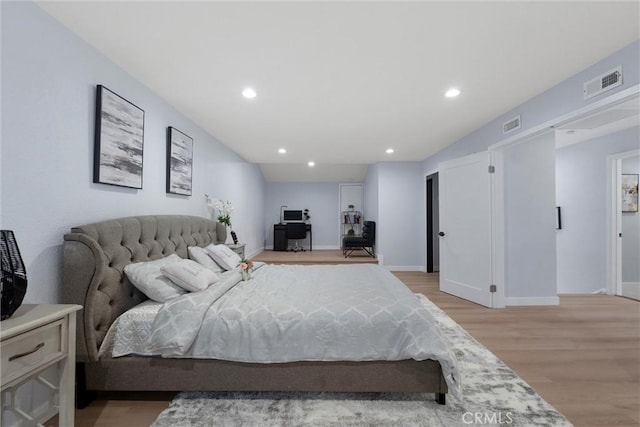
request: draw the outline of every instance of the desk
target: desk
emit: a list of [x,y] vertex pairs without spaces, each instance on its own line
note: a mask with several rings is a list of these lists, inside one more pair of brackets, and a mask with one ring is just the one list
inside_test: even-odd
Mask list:
[[[273,251],[288,251],[288,240],[286,237],[286,224],[274,224],[274,228],[273,232],[274,240]],[[306,224],[306,229],[309,236],[309,250],[312,251],[312,224]]]

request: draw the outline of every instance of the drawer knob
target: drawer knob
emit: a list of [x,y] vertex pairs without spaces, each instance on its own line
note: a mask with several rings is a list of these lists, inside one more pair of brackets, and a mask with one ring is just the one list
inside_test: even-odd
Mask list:
[[11,361],[27,356],[36,352],[43,347],[44,347],[45,343],[41,341],[36,347],[29,351],[11,356],[9,357],[8,361]]

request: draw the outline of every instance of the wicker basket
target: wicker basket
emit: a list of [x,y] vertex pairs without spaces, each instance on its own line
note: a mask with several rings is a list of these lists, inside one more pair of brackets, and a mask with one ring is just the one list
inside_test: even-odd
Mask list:
[[7,319],[18,309],[22,302],[26,293],[27,287],[27,282],[26,271],[13,231],[9,230],[0,230],[0,244],[1,266],[0,272],[1,294],[1,307],[0,314],[1,320]]

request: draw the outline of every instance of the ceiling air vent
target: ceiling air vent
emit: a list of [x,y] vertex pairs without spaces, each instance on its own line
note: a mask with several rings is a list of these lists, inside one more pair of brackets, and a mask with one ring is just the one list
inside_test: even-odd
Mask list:
[[591,80],[584,83],[583,93],[584,95],[584,99],[588,99],[619,86],[622,84],[622,75],[621,66],[617,66],[617,67]]
[[519,115],[504,123],[503,124],[503,134],[506,134],[514,131],[521,128],[521,116]]

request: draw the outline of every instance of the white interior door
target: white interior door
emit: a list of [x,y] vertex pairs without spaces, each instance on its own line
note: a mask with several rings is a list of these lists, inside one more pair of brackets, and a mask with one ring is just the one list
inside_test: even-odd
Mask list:
[[489,171],[491,152],[483,152],[439,164],[439,190],[440,214],[439,218],[440,252],[440,290],[488,307],[492,307],[492,248],[491,175]]

